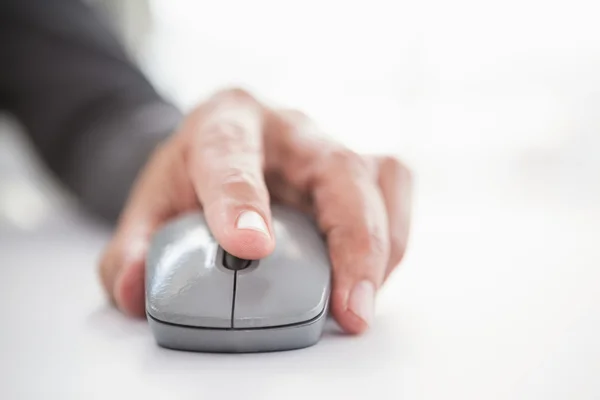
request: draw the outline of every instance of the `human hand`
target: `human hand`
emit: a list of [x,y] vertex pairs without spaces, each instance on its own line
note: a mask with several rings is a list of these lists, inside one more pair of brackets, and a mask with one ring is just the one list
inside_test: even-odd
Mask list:
[[272,237],[270,201],[286,203],[313,215],[326,238],[333,270],[331,313],[345,332],[360,333],[367,329],[373,317],[376,292],[401,260],[406,248],[410,224],[411,176],[406,167],[392,157],[361,156],[321,136],[315,125],[305,116],[295,111],[271,110],[243,90],[228,90],[218,93],[195,109],[186,119],[178,131],[155,151],[135,184],[112,239],[106,249],[100,263],[100,276],[106,292],[119,309],[132,316],[145,316],[144,276],[146,251],[152,235],[165,222],[181,213],[201,208],[212,232],[222,247],[231,254],[246,259],[262,259],[273,251],[276,238]]

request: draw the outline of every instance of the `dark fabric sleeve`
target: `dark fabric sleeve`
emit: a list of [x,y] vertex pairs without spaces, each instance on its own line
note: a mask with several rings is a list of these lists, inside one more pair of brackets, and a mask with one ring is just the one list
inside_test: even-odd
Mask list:
[[135,177],[156,145],[176,129],[182,118],[180,111],[161,97],[142,73],[128,57],[124,49],[101,19],[90,7],[78,0],[1,0],[0,5],[0,107],[15,115],[24,126],[35,148],[55,176],[80,199],[84,206],[104,218],[113,221],[118,217]]

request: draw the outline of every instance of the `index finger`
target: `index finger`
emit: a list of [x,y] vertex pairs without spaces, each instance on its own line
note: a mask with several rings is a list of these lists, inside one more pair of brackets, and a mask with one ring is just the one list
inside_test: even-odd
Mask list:
[[268,191],[263,176],[263,115],[261,105],[247,93],[238,90],[223,92],[209,103],[194,131],[190,156],[190,175],[197,194],[204,211],[207,222],[214,236],[224,249],[235,256],[246,259],[260,259],[271,253],[274,247],[274,239],[271,233],[271,217]]

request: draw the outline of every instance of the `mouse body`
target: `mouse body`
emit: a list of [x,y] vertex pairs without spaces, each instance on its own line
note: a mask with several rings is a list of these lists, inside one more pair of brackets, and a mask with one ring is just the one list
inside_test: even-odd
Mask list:
[[212,352],[259,352],[297,349],[314,345],[320,339],[327,314],[330,291],[331,268],[326,245],[314,222],[304,214],[287,207],[274,205],[272,209],[272,223],[276,244],[272,254],[260,260],[240,260],[224,251],[213,237],[201,211],[185,214],[167,223],[153,237],[146,260],[146,315],[157,343],[163,347],[181,350]]

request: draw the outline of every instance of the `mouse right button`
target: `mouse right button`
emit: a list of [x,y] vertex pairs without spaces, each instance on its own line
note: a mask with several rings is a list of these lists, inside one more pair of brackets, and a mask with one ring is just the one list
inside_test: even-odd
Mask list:
[[325,309],[329,292],[330,269],[327,249],[315,226],[302,214],[274,207],[272,211],[276,242],[275,250],[271,255],[257,262],[253,262],[249,268],[237,271],[233,325],[234,328],[255,328],[279,326],[303,323],[319,316]]

